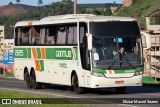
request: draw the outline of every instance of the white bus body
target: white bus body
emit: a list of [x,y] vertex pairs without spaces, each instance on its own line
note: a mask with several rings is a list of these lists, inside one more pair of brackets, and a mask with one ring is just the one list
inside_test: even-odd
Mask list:
[[[15,26],[15,40],[14,55],[15,59],[14,68],[16,78],[22,80],[26,80],[27,86],[30,88],[40,88],[41,84],[45,83],[54,84],[59,84],[68,86],[72,86],[77,93],[81,93],[85,87],[90,88],[96,88],[119,87],[117,92],[124,92],[126,86],[141,86],[142,84],[143,63],[142,62],[142,47],[139,29],[135,20],[131,18],[125,17],[103,16],[98,16],[86,14],[78,14],[74,15],[69,15],[51,16],[40,19],[42,20],[28,21],[24,21],[18,22]],[[119,56],[117,56],[120,46],[125,47],[126,51],[125,57],[123,60],[123,64],[119,66]],[[98,51],[98,48],[94,48],[101,44],[102,49]],[[112,58],[107,56],[109,53],[113,54]],[[90,39],[85,35],[89,33]],[[102,50],[103,55],[98,54]],[[105,57],[105,59],[101,60],[101,56]],[[130,60],[130,56],[136,57]],[[130,54],[132,50],[133,55]],[[89,45],[91,46],[89,50]],[[133,24],[134,30],[132,27]],[[128,55],[127,50],[129,53]]]

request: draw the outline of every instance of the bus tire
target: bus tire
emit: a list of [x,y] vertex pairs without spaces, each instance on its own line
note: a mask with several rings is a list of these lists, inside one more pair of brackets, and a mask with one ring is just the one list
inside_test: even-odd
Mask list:
[[79,83],[78,79],[77,74],[75,74],[72,76],[72,80],[73,90],[74,90],[76,94],[80,94],[84,93],[84,88],[80,87],[79,88]]
[[31,79],[31,77],[27,71],[25,74],[25,78],[26,84],[28,88],[32,88]]
[[126,90],[126,87],[116,87],[115,90],[116,88],[116,93],[120,94],[124,94]]
[[35,72],[34,70],[31,74],[31,82],[33,89],[40,89],[42,86],[42,84],[38,82],[36,82],[36,77]]

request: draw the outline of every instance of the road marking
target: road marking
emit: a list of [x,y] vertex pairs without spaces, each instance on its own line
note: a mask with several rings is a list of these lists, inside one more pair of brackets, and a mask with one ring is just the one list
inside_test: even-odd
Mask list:
[[124,104],[117,104],[119,105],[131,107],[138,107],[140,106],[136,106]]
[[[81,98],[79,99],[83,100],[83,98],[79,97],[77,97],[66,95],[56,94],[44,92],[40,92],[30,91],[17,89],[13,89],[0,87],[0,89],[8,90],[15,91],[23,92],[32,93],[43,95],[49,95],[61,97],[66,98]],[[85,100],[97,102],[99,102],[103,104],[104,103],[109,103],[113,104],[113,102],[110,102],[98,100],[88,99],[84,98],[84,101]],[[129,107],[137,107],[139,106],[135,106],[126,104],[115,104],[118,105]]]

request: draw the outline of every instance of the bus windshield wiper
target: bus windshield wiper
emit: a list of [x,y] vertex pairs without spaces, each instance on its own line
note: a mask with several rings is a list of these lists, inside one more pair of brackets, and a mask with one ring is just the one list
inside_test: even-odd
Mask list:
[[117,63],[117,59],[115,59],[112,64],[107,68],[110,69]]
[[[131,68],[135,68],[129,61],[127,57],[124,55],[124,58],[127,63],[127,65],[128,63]],[[110,69],[117,63],[118,59],[116,58],[113,62],[108,68],[109,69]],[[123,66],[123,61],[122,64]]]
[[131,68],[135,68],[129,61],[127,57],[126,56],[126,55],[123,56],[126,58],[124,58]]

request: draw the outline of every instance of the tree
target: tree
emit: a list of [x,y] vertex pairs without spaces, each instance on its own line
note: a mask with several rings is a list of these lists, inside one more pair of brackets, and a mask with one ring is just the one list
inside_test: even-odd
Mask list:
[[42,0],[38,0],[38,4],[39,6],[43,4],[43,1]]
[[72,4],[74,3],[70,0],[62,0],[61,2],[65,4],[69,4],[67,5]]
[[16,0],[17,4],[20,3],[20,0]]
[[112,15],[111,9],[109,8],[105,9],[103,16],[104,15],[108,16]]
[[13,5],[12,1],[11,3],[10,1],[9,5]]

